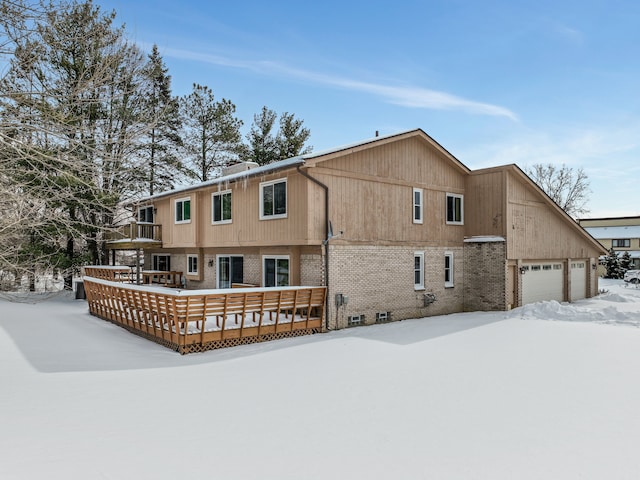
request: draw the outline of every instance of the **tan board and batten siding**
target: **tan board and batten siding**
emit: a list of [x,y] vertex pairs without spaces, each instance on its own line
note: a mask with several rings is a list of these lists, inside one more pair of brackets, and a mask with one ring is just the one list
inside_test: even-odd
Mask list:
[[[323,222],[317,220],[325,215],[321,209],[309,209],[310,204],[323,205],[322,193],[310,188],[308,180],[294,170],[287,172],[286,176],[272,174],[249,179],[245,182],[224,183],[197,190],[179,193],[156,201],[158,212],[164,212],[157,219],[164,225],[163,240],[163,248],[192,248],[215,245],[216,247],[259,246],[282,246],[283,234],[286,230],[287,245],[317,245],[323,238],[324,232]],[[263,220],[259,219],[259,189],[261,183],[286,178],[287,183],[287,218]],[[212,194],[232,189],[232,222],[227,224],[212,224]],[[183,198],[191,198],[191,223],[175,224],[175,201]],[[311,216],[306,215],[309,210],[317,212]]]
[[[420,138],[412,137],[369,149],[359,149],[339,156],[324,158],[315,165],[313,160],[309,161],[308,173],[329,186],[330,217],[335,231],[344,231],[343,235],[334,241],[339,244],[364,242],[382,245],[404,244],[437,245],[462,245],[463,227],[446,225],[445,218],[446,193],[464,194],[466,168],[450,159]],[[424,196],[424,218],[422,224],[414,224],[412,220],[412,202],[413,188],[422,188]]]

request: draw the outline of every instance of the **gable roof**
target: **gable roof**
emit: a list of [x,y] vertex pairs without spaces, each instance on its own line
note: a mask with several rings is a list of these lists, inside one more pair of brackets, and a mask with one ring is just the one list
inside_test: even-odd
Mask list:
[[414,137],[420,138],[440,152],[459,170],[463,173],[470,173],[471,170],[441,145],[425,132],[422,129],[419,128],[387,135],[375,137],[355,143],[313,153],[307,154],[301,156],[307,165],[312,166],[323,161],[376,147],[386,144],[403,140]]
[[176,194],[185,193],[205,187],[234,182],[248,178],[267,174],[303,165],[313,166],[320,162],[341,156],[413,137],[419,137],[434,147],[450,160],[457,169],[464,173],[470,173],[469,167],[467,167],[431,137],[420,128],[372,138],[355,143],[301,155],[277,161],[248,170],[215,178],[206,182],[186,186],[139,199],[134,204],[144,203]]
[[584,228],[553,200],[548,194],[519,167],[515,164],[504,165],[477,170],[469,172],[473,175],[481,174],[493,171],[508,171],[512,173],[519,179],[533,189],[550,208],[563,218],[566,223],[594,246],[598,251],[606,253],[606,249]]

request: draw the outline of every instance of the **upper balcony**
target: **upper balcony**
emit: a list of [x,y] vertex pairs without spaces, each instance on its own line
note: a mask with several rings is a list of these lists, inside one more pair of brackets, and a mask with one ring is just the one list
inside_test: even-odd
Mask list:
[[160,224],[136,222],[131,222],[130,224],[119,226],[114,228],[108,232],[106,238],[107,248],[114,250],[131,250],[162,246],[162,227]]

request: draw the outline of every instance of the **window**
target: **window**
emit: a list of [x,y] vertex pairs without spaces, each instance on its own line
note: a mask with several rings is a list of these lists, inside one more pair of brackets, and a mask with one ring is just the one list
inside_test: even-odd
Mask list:
[[286,218],[287,214],[287,183],[285,179],[260,184],[260,219],[282,218]]
[[216,224],[231,223],[232,219],[231,210],[232,192],[230,190],[212,194],[212,223]]
[[143,223],[153,223],[154,219],[154,207],[152,206],[144,206],[146,207],[141,207],[138,211],[138,222]]
[[217,288],[231,288],[233,283],[244,283],[243,268],[243,256],[217,256]]
[[197,275],[198,273],[198,255],[196,254],[191,254],[187,255],[187,274],[192,275]]
[[391,313],[389,312],[380,312],[376,313],[376,323],[382,323],[387,322],[391,320]]
[[190,213],[190,198],[185,198],[181,199],[175,201],[175,223],[189,223],[191,218]]
[[444,269],[445,287],[454,287],[454,254],[451,252],[445,252],[444,261],[445,259]]
[[361,315],[348,316],[347,320],[347,324],[348,326],[352,326],[363,325],[365,320],[365,316],[363,314],[359,314]]
[[630,247],[630,239],[613,239],[612,242],[612,247]]
[[417,290],[424,289],[424,252],[414,252],[414,288]]
[[263,257],[263,287],[272,287],[289,286],[289,256],[275,256],[273,257]]
[[154,254],[152,257],[152,270],[165,271],[171,271],[170,264],[170,255],[166,255]]
[[418,188],[413,188],[413,223],[418,224],[423,224],[423,190]]
[[463,196],[455,194],[447,193],[446,196],[446,224],[463,224]]

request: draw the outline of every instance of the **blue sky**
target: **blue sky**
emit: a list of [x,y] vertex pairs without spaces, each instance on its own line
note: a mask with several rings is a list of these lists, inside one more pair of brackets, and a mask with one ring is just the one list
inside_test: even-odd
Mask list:
[[381,135],[420,127],[471,169],[514,163],[523,168],[538,162],[583,167],[591,180],[590,216],[640,215],[640,1],[493,1],[339,1],[305,2],[281,1],[95,0],[105,11],[116,10],[118,22],[125,22],[128,36],[147,51],[156,43],[170,71],[174,95],[189,94],[194,82],[210,86],[217,97],[233,100],[246,131],[263,104],[278,112],[294,112],[311,131],[310,143],[316,151],[372,138],[377,130]]

